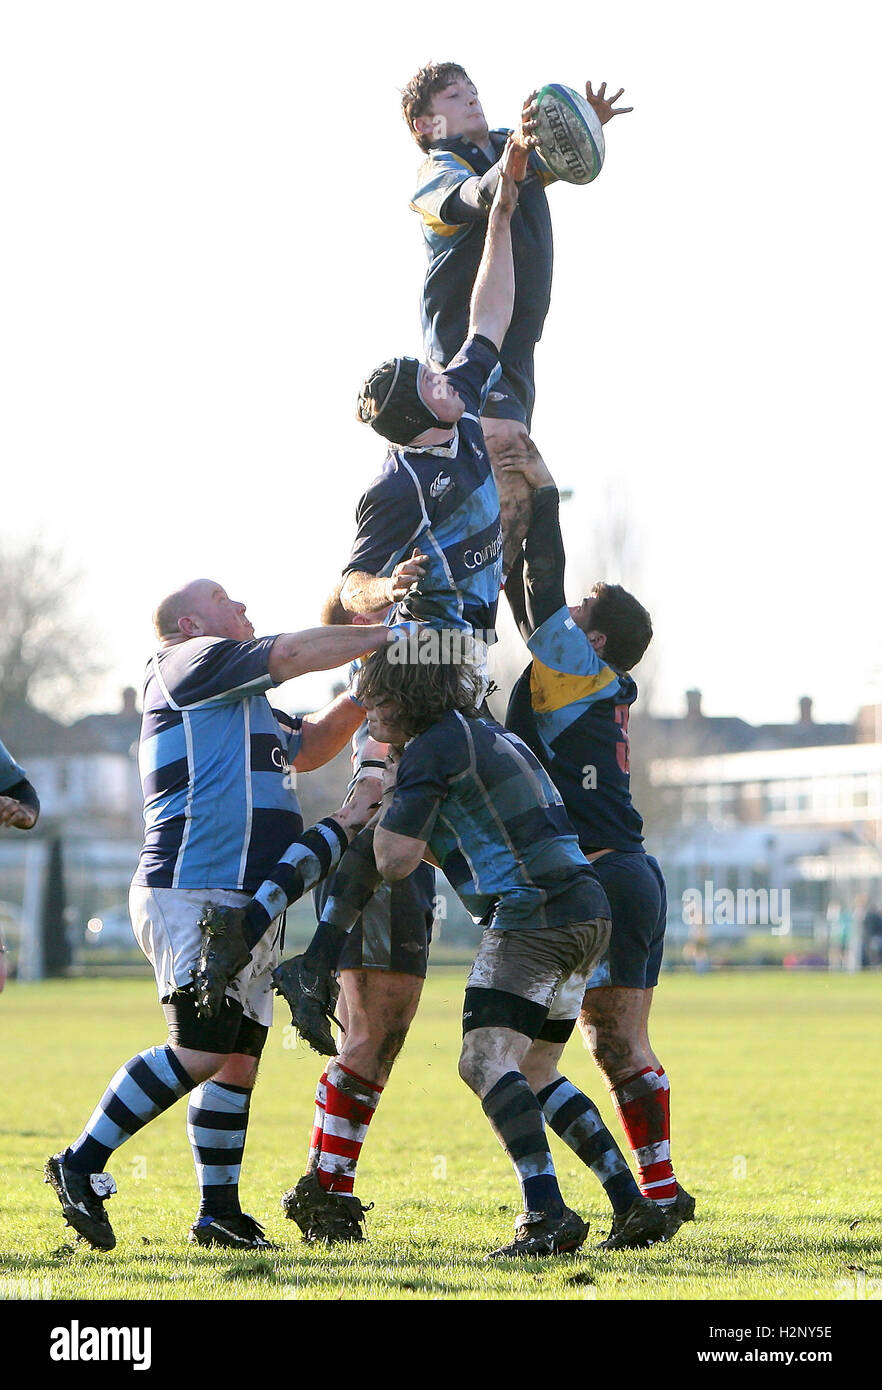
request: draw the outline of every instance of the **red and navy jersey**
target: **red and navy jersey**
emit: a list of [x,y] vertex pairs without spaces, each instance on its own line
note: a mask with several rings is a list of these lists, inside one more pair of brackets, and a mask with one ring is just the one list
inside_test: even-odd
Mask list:
[[527,644],[535,658],[516,683],[509,702],[505,723],[539,756],[560,793],[583,850],[597,849],[638,850],[643,846],[642,819],[630,800],[628,715],[638,693],[633,677],[618,672],[603,662],[564,605],[536,629]]
[[499,361],[494,345],[480,334],[468,340],[445,373],[466,407],[448,445],[397,449],[390,453],[382,471],[358,502],[357,533],[348,565],[342,573],[359,572],[386,577],[417,548],[428,557],[426,572],[397,610],[400,615],[437,626],[493,632],[502,575],[502,536],[499,500],[478,415],[487,389],[499,375]]
[[[456,225],[444,220],[444,204],[460,183],[488,172],[503,150],[508,130],[495,130],[488,137],[495,154],[491,160],[480,147],[460,137],[435,142],[425,155],[411,207],[420,214],[429,262],[421,303],[425,355],[431,361],[446,365],[457,352],[468,331],[470,297],[484,245],[487,222],[485,218]],[[556,177],[533,151],[527,178],[520,186],[518,204],[510,222],[515,279],[515,297],[512,318],[499,355],[503,366],[531,361],[550,303],[553,251],[551,218],[544,187]]]

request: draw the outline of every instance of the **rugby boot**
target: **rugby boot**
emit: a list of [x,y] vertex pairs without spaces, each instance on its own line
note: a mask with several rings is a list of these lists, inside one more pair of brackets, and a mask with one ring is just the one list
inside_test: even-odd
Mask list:
[[192,1243],[202,1246],[223,1246],[243,1249],[276,1250],[280,1248],[265,1237],[264,1229],[253,1217],[245,1212],[230,1216],[206,1217],[199,1218],[190,1229],[187,1239]]
[[667,1223],[665,1238],[670,1239],[679,1229],[681,1225],[695,1219],[695,1198],[685,1191],[682,1185],[678,1185],[678,1192],[674,1202],[664,1209]]
[[641,1195],[636,1198],[626,1212],[614,1216],[609,1236],[597,1247],[602,1250],[644,1248],[668,1237],[668,1212],[649,1199]]
[[305,957],[300,955],[283,962],[272,974],[273,987],[285,1000],[291,1009],[293,1026],[314,1051],[324,1056],[337,1056],[337,1051],[330,1024],[341,1026],[333,1013],[339,992],[339,984],[328,972],[314,972],[304,965]]
[[283,1195],[281,1204],[286,1216],[298,1225],[306,1242],[331,1244],[349,1242],[360,1242],[364,1240],[363,1224],[366,1213],[373,1209],[373,1203],[365,1205],[355,1196],[330,1192],[322,1188],[315,1172],[302,1177],[293,1189]]
[[94,1249],[109,1250],[115,1248],[116,1240],[104,1207],[105,1200],[118,1191],[114,1180],[109,1173],[95,1173],[87,1175],[72,1170],[66,1161],[67,1149],[49,1158],[44,1167],[44,1181],[51,1185],[59,1199],[66,1222]]
[[193,971],[195,1008],[200,1019],[209,1020],[216,1017],[221,1007],[227,986],[252,958],[243,934],[244,910],[207,904],[198,924],[202,932],[202,940],[196,966]]
[[485,1260],[500,1258],[523,1257],[542,1257],[567,1253],[579,1249],[587,1235],[590,1226],[574,1211],[565,1207],[562,1214],[553,1216],[541,1211],[530,1211],[519,1214],[515,1221],[515,1237],[513,1242],[485,1255]]

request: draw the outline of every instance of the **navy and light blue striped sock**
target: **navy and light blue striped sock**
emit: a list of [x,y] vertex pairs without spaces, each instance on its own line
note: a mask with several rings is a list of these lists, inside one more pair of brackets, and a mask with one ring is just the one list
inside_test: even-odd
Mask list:
[[308,829],[290,845],[246,906],[242,932],[249,949],[253,949],[271,924],[287,907],[300,898],[338,865],[349,844],[346,832],[331,818],[326,818]]
[[604,1123],[596,1105],[564,1076],[537,1093],[537,1098],[547,1121],[555,1132],[591,1170],[603,1187],[612,1205],[614,1214],[623,1214],[640,1195],[640,1190],[621,1151]]
[[238,1186],[248,1124],[251,1089],[210,1080],[193,1090],[188,1107],[187,1130],[193,1154],[201,1200],[197,1219],[238,1215],[241,1211]]
[[482,1108],[513,1165],[521,1186],[525,1211],[541,1211],[554,1216],[563,1214],[564,1206],[545,1133],[542,1111],[537,1099],[521,1072],[513,1071],[503,1075],[482,1100]]
[[115,1074],[82,1134],[68,1149],[65,1161],[74,1171],[87,1174],[103,1171],[111,1153],[148,1123],[186,1094],[197,1084],[185,1070],[168,1045],[149,1049],[126,1062]]

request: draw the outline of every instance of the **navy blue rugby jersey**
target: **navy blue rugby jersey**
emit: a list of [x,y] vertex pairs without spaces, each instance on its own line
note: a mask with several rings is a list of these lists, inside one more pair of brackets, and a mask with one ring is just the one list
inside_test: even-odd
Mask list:
[[486,392],[499,375],[499,361],[494,345],[478,334],[467,341],[445,373],[466,406],[449,445],[392,450],[383,469],[359,501],[357,512],[357,533],[348,565],[342,573],[359,572],[385,577],[417,548],[429,558],[425,574],[396,610],[400,616],[437,626],[493,632],[502,575],[502,530],[498,495],[478,415]]
[[289,773],[300,742],[300,719],[271,708],[264,692],[274,685],[267,668],[274,636],[240,642],[218,637],[195,638],[158,651],[147,666],[139,757],[144,799],[145,837],[135,878],[136,884],[187,889],[256,890],[304,825]]
[[535,630],[527,645],[535,658],[513,687],[505,724],[531,747],[547,769],[560,793],[581,845],[586,849],[638,850],[643,846],[642,818],[631,803],[628,724],[630,708],[637,697],[637,685],[629,675],[616,672],[600,658],[565,606]]
[[[502,152],[509,130],[490,131],[490,142],[495,152],[492,161],[478,146],[460,137],[436,142],[427,152],[418,176],[418,187],[409,206],[420,214],[429,263],[420,306],[427,360],[444,364],[450,361],[467,335],[471,292],[483,252],[487,218],[456,225],[442,220],[443,205],[457,186],[473,176],[486,173]],[[501,366],[532,360],[535,345],[540,338],[550,302],[553,253],[552,224],[544,187],[556,178],[536,153],[531,152],[527,178],[520,184],[518,203],[511,220],[512,246],[515,276],[515,298],[512,319],[500,352]]]
[[398,769],[395,795],[380,822],[383,828],[427,843],[475,922],[499,929],[557,927],[610,916],[608,902],[596,876],[582,854],[558,792],[537,759],[524,744],[496,722],[449,711],[435,725],[406,744]]

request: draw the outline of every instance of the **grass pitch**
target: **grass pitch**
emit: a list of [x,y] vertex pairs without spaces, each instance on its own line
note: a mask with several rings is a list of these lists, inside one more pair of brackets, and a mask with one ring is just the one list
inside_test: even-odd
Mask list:
[[[183,1101],[123,1147],[110,1165],[120,1189],[108,1207],[119,1245],[105,1255],[76,1243],[40,1173],[44,1159],[78,1134],[116,1068],[131,1055],[165,1039],[161,1016],[150,980],[92,980],[9,986],[0,1003],[6,1062],[0,1117],[0,1296],[64,1299],[362,1300],[366,1299],[697,1300],[879,1299],[882,1295],[882,1217],[878,1058],[882,1041],[882,974],[858,976],[761,974],[664,977],[654,1005],[653,1042],[671,1078],[674,1168],[698,1202],[698,1220],[668,1243],[644,1251],[605,1253],[594,1248],[608,1228],[608,1206],[590,1173],[551,1136],[565,1199],[592,1221],[584,1250],[565,1258],[484,1264],[484,1252],[509,1239],[520,1191],[477,1101],[457,1078],[458,1022],[465,971],[442,967],[431,972],[419,1015],[370,1130],[359,1169],[358,1195],[377,1204],[368,1218],[369,1241],[360,1247],[311,1248],[283,1217],[277,1200],[303,1169],[320,1061],[291,1035],[280,1003],[254,1100],[241,1190],[243,1202],[282,1247],[276,1254],[252,1254],[195,1249],[185,1239],[197,1205]],[[620,1129],[588,1055],[575,1038],[564,1059],[566,1070],[595,1099],[618,1140]]]

